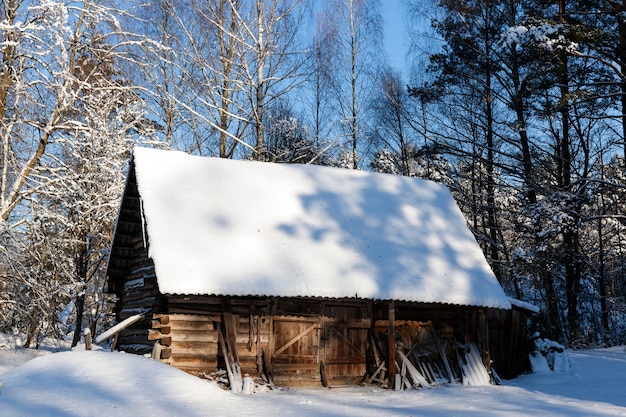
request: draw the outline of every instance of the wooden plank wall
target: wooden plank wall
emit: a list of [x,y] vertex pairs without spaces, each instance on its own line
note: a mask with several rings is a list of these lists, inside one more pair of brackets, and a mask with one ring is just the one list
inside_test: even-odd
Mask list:
[[527,316],[525,312],[514,308],[513,310],[499,310],[493,309],[488,312],[490,336],[490,344],[491,358],[493,362],[493,367],[500,377],[507,379],[513,378],[530,369],[528,357],[529,351],[529,343],[527,331]]
[[[367,337],[370,326],[369,320],[358,319],[347,321],[343,319],[315,316],[309,317],[232,314],[238,359],[242,373],[257,377],[266,372],[272,376],[273,382],[279,385],[321,385],[320,364],[327,357],[327,377],[336,385],[342,380],[357,383],[365,373]],[[152,341],[158,341],[160,347],[159,360],[191,373],[211,373],[224,368],[225,363],[219,341],[220,331],[226,340],[224,315],[212,314],[154,314],[148,338]]]
[[[236,345],[235,357],[243,373],[256,377],[270,377],[278,385],[292,386],[357,384],[369,370],[368,365],[371,360],[372,334],[385,335],[389,328],[387,320],[380,319],[372,320],[372,306],[366,302],[342,305],[336,300],[332,302],[313,300],[255,300],[234,299],[227,301],[215,296],[207,303],[201,305],[195,299],[190,309],[199,312],[194,314],[176,313],[153,315],[148,339],[152,342],[157,341],[161,347],[158,358],[163,362],[192,373],[210,373],[225,369],[224,353],[221,348]],[[486,331],[488,321],[483,310],[444,307],[412,308],[404,306],[398,309],[400,318],[395,323],[396,340],[409,351],[417,345],[429,350],[427,329],[432,329],[440,340],[453,367],[456,362],[457,341],[475,343],[483,348],[483,359],[488,364],[495,345],[483,346],[491,340]],[[499,335],[493,340],[501,340],[496,351],[508,356],[509,351],[502,353],[502,346],[517,341],[503,339]],[[177,311],[184,310],[180,300],[175,305]],[[287,315],[299,309],[302,315]],[[423,317],[424,320],[408,320],[409,317]]]

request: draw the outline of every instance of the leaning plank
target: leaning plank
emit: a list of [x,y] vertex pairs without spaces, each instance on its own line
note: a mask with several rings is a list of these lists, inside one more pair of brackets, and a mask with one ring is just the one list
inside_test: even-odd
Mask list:
[[454,385],[455,381],[455,378],[448,360],[446,350],[443,346],[439,338],[431,321],[430,320],[427,324],[429,330],[435,343],[435,345],[444,365],[447,374],[448,382]]
[[240,371],[231,354],[227,349],[224,340],[221,333],[219,333],[219,343],[222,350],[224,358],[231,389],[235,393],[240,393],[242,389],[242,379]]
[[[371,377],[369,378],[368,382],[371,383],[374,381],[382,384],[387,382],[386,381],[384,375],[384,374],[386,370],[385,363],[383,362],[381,363],[380,363],[378,367]],[[379,374],[381,374],[381,378],[377,378]]]
[[95,343],[100,343],[115,335],[124,329],[130,326],[143,318],[145,314],[138,314],[131,316],[119,323],[103,333],[96,337]]
[[402,362],[403,371],[406,366],[406,370],[411,378],[415,387],[421,386],[424,387],[429,387],[430,385],[429,383],[419,371],[409,360],[406,356],[400,349],[396,349],[396,353]]
[[490,385],[490,379],[485,367],[480,358],[480,354],[476,346],[472,342],[464,345],[462,344],[458,345],[463,349],[459,354],[458,360],[459,362],[459,366],[463,375],[463,385]]
[[478,380],[481,385],[490,385],[490,378],[485,366],[481,359],[481,355],[477,347],[474,343],[470,343],[469,346],[470,357],[469,360],[474,370],[475,375],[478,377]]

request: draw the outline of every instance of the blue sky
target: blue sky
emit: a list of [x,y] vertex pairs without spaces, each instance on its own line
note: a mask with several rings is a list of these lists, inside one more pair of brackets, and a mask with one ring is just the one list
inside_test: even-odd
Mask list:
[[396,69],[403,73],[407,72],[405,61],[405,56],[410,43],[407,37],[404,17],[406,13],[404,9],[405,0],[381,0],[381,13],[383,17],[384,33],[384,45],[392,65]]

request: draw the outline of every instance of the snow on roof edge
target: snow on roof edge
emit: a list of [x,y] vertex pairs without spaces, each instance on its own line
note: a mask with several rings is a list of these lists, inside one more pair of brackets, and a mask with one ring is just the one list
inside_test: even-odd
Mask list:
[[507,297],[511,304],[511,305],[534,313],[538,313],[540,312],[540,308],[528,302],[523,301],[515,298],[509,297]]

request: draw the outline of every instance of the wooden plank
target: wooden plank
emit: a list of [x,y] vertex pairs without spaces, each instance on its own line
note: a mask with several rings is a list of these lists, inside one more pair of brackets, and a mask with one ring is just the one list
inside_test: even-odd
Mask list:
[[96,344],[104,341],[113,336],[117,336],[120,331],[130,326],[143,318],[145,314],[136,314],[124,320],[103,333],[96,337],[95,342]]
[[277,368],[282,372],[295,372],[300,374],[303,373],[312,373],[319,374],[319,369],[318,365],[315,360],[315,363],[304,363],[300,362],[294,363],[283,363],[277,362]]
[[213,361],[208,358],[198,357],[177,357],[171,356],[165,361],[170,365],[185,371],[209,371],[207,372],[217,371],[217,362]]
[[301,339],[307,334],[311,331],[317,328],[318,328],[318,323],[313,323],[313,324],[306,328],[293,338],[281,347],[274,352],[274,355],[279,355],[291,346],[297,342]]
[[299,360],[303,363],[313,363],[313,362],[317,363],[318,359],[318,355],[305,355],[300,354],[296,355],[283,355],[279,357],[274,358],[275,363],[297,363]]
[[170,319],[170,315],[166,314],[153,314],[153,318],[154,320],[158,320],[161,324],[169,324]]
[[[381,362],[378,366],[376,370],[369,379],[368,382],[371,383],[374,381],[381,383],[384,383],[384,375],[386,370],[385,363]],[[377,378],[380,373],[381,377],[381,379]]]
[[388,380],[389,382],[389,387],[395,387],[394,383],[396,374],[396,369],[395,362],[396,364],[395,355],[396,348],[395,345],[395,307],[394,300],[390,300],[388,308],[388,363],[387,367],[389,374]]
[[217,343],[220,332],[216,330],[204,331],[176,331],[172,330],[170,334],[172,342],[206,342]]
[[401,350],[397,349],[397,354],[402,362],[402,366],[405,371],[411,378],[415,387],[421,386],[426,387],[430,386],[430,385],[424,376],[414,366],[404,354]]
[[352,319],[348,321],[344,321],[340,319],[324,316],[324,324],[330,324],[334,325],[338,327],[342,327],[358,329],[369,329],[371,326],[371,319]]
[[170,321],[185,321],[202,322],[206,322],[219,321],[219,316],[212,315],[192,314],[185,314],[177,313],[175,314],[169,314]]
[[330,331],[334,331],[337,336],[344,341],[345,345],[350,347],[353,351],[357,353],[359,357],[365,359],[365,354],[362,350],[361,347],[357,346],[341,332],[338,330],[336,326],[329,326]]
[[171,320],[169,326],[174,331],[215,331],[215,326],[213,322],[209,321],[187,321]]
[[255,363],[258,375],[267,381],[267,377],[264,374],[263,359],[262,352],[261,329],[261,317],[257,315],[255,317],[256,334],[255,347]]
[[171,328],[169,324],[164,324],[157,320],[152,320],[152,324],[151,325],[152,329],[158,330],[162,333],[166,334],[170,334]]
[[229,309],[229,305],[226,305],[223,313],[225,330],[225,340],[230,353],[232,355],[234,363],[238,362],[238,354],[236,333],[237,331],[236,325],[236,321],[235,317]]
[[149,296],[147,293],[146,297],[142,297],[124,303],[125,309],[133,309],[142,308],[147,311],[151,309],[155,303],[157,297],[153,296]]
[[232,352],[228,350],[227,346],[220,331],[219,336],[219,343],[222,350],[225,363],[230,384],[231,390],[235,393],[240,393],[242,389],[242,377],[239,363],[233,359]]
[[149,329],[148,332],[148,340],[157,340],[162,339],[165,335],[161,332],[159,330]]
[[442,344],[439,338],[431,321],[427,322],[427,327],[430,331],[439,355],[442,359],[449,383],[454,384],[455,382],[455,378],[450,365],[447,357],[447,353]]
[[358,365],[365,364],[365,357],[358,357],[360,358],[354,357],[342,357],[338,358],[334,358],[328,359],[324,362],[327,366],[336,365]]
[[174,353],[169,357],[169,363],[188,364],[213,364],[217,363],[215,358],[210,357],[202,355],[178,355]]
[[274,336],[274,316],[269,316],[269,321],[268,319],[269,327],[268,343],[263,349],[263,356],[266,370],[269,374],[267,375],[269,382],[273,382],[273,375],[274,371],[273,360]]
[[170,348],[178,355],[202,355],[213,356],[217,357],[218,352],[218,348],[216,343],[190,342],[171,342]]

